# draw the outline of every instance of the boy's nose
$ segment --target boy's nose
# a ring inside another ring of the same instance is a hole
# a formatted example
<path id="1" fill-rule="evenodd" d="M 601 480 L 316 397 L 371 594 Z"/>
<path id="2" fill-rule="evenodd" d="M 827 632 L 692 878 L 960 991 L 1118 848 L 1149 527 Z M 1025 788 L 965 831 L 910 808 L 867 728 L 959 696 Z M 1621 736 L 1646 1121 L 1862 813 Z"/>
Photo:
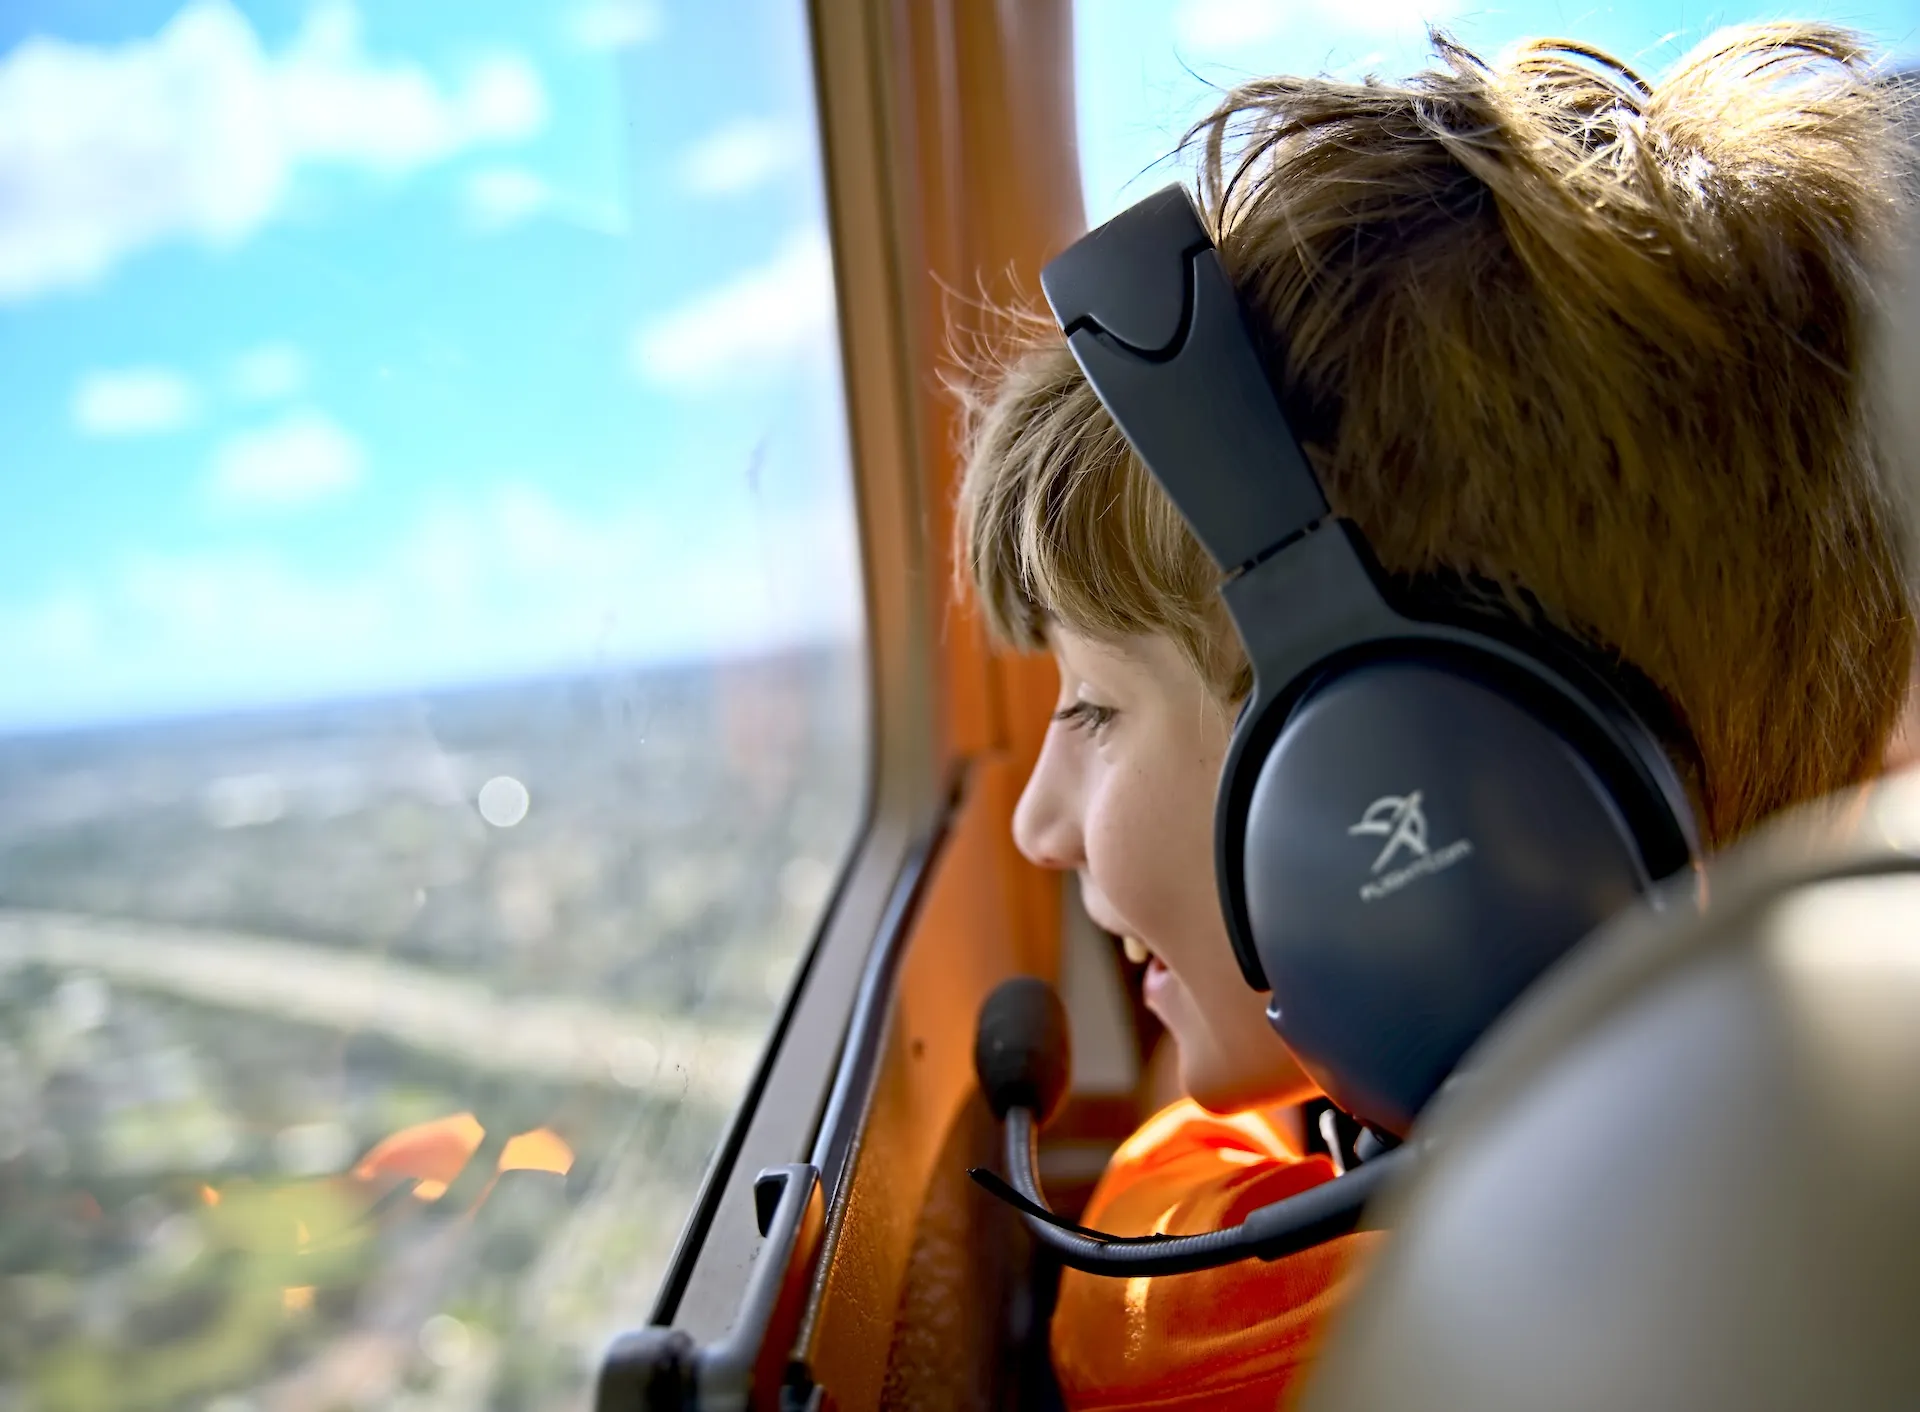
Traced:
<path id="1" fill-rule="evenodd" d="M 1013 837 L 1021 853 L 1036 866 L 1059 870 L 1079 869 L 1084 860 L 1078 819 L 1050 750 L 1044 749 L 1026 784 L 1016 808 L 1013 820 Z"/>

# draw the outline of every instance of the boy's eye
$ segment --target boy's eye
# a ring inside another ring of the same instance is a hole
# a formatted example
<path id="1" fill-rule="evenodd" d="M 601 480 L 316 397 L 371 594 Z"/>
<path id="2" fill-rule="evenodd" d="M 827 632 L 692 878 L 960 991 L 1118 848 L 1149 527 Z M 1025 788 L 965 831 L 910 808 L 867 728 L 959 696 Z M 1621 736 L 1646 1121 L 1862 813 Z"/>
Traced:
<path id="1" fill-rule="evenodd" d="M 1077 729 L 1085 730 L 1096 735 L 1108 725 L 1117 713 L 1115 709 L 1085 701 L 1077 701 L 1055 713 L 1053 719 Z"/>

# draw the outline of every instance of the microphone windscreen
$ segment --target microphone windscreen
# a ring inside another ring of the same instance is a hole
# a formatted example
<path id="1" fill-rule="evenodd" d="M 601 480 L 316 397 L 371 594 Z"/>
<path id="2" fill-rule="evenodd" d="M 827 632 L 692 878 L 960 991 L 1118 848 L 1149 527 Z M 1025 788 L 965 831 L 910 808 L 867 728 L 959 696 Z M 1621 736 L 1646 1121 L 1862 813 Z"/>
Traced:
<path id="1" fill-rule="evenodd" d="M 1041 1125 L 1056 1113 L 1069 1087 L 1071 1069 L 1069 1028 L 1063 1004 L 1051 986 L 1036 977 L 1015 977 L 998 986 L 982 1006 L 976 1035 L 975 1065 L 980 1087 L 996 1117 L 1004 1119 L 1010 1107 L 1029 1108 Z"/>

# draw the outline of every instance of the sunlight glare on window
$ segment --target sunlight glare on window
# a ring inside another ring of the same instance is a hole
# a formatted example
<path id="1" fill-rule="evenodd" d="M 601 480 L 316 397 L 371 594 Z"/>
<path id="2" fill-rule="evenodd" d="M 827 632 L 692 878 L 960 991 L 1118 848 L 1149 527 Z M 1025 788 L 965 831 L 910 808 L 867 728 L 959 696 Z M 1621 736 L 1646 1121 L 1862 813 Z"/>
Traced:
<path id="1" fill-rule="evenodd" d="M 510 776 L 496 776 L 486 782 L 480 789 L 477 802 L 482 818 L 497 828 L 511 828 L 524 820 L 530 806 L 530 795 L 525 785 Z"/>

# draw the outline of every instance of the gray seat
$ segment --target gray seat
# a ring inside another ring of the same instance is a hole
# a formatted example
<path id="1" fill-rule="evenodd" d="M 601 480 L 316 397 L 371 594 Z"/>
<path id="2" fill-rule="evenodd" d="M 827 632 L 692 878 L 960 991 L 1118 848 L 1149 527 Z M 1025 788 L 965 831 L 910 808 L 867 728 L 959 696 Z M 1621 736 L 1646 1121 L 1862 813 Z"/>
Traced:
<path id="1" fill-rule="evenodd" d="M 1632 914 L 1604 931 L 1544 983 L 1470 1060 L 1474 1073 L 1437 1101 L 1422 1134 L 1436 1144 L 1432 1162 L 1393 1201 L 1391 1240 L 1332 1340 L 1303 1405 L 1311 1412 L 1504 1412 L 1920 1408 L 1920 772 L 1880 784 L 1851 807 L 1834 806 L 1783 822 L 1714 864 L 1705 919 Z"/>

